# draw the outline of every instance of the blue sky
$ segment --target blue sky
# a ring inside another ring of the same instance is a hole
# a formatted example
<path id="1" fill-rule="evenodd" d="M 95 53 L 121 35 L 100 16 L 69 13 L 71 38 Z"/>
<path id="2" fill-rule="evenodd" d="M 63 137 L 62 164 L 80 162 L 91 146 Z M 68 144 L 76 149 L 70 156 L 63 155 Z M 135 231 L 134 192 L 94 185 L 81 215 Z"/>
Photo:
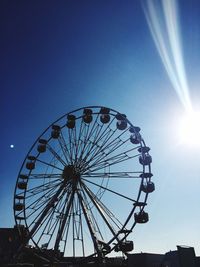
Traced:
<path id="1" fill-rule="evenodd" d="M 1 158 L 0 215 L 0 227 L 12 227 L 14 223 L 12 205 L 15 185 L 18 172 L 27 152 L 35 140 L 45 128 L 63 114 L 82 106 L 93 105 L 107 106 L 126 114 L 132 123 L 141 127 L 143 138 L 150 147 L 153 160 L 152 166 L 156 191 L 150 197 L 147 208 L 151 220 L 145 225 L 137 225 L 132 237 L 135 244 L 135 252 L 141 251 L 162 253 L 175 248 L 176 245 L 187 245 L 194 246 L 197 254 L 200 254 L 200 236 L 199 225 L 200 217 L 199 206 L 200 198 L 199 193 L 200 181 L 199 148 L 179 143 L 178 125 L 184 110 L 172 86 L 163 66 L 149 31 L 141 5 L 140 1 L 124 1 L 120 0 L 98 1 L 43 1 L 4 1 L 0 3 L 1 37 L 1 79 Z M 179 2 L 181 32 L 186 70 L 190 87 L 191 98 L 195 107 L 199 106 L 200 98 L 199 88 L 200 58 L 200 6 L 197 0 Z M 14 144 L 14 148 L 10 148 L 10 144 Z"/>

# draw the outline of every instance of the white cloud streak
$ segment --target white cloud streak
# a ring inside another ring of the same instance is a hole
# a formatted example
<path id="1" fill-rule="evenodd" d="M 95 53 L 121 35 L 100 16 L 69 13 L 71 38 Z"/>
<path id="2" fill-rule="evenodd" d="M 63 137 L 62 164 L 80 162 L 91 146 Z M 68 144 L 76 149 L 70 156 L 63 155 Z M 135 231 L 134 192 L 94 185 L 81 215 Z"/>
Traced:
<path id="1" fill-rule="evenodd" d="M 162 61 L 173 87 L 177 94 L 181 102 L 184 106 L 186 110 L 191 110 L 191 103 L 188 84 L 185 70 L 182 50 L 178 19 L 177 4 L 175 0 L 162 0 L 158 1 L 154 0 L 143 0 L 143 8 L 148 25 L 152 36 Z"/>

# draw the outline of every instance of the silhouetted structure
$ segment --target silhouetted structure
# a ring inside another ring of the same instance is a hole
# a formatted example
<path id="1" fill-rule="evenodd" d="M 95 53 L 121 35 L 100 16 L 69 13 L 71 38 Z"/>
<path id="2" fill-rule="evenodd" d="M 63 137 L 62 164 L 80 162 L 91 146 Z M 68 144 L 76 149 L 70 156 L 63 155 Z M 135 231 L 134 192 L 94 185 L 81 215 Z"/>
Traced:
<path id="1" fill-rule="evenodd" d="M 20 169 L 15 186 L 13 209 L 16 225 L 20 230 L 22 225 L 27 228 L 28 233 L 25 237 L 23 232 L 18 231 L 25 243 L 31 240 L 30 244 L 38 251 L 55 261 L 60 261 L 64 257 L 86 257 L 98 258 L 101 262 L 112 251 L 123 253 L 130 253 L 133 249 L 133 242 L 127 238 L 137 224 L 143 224 L 149 222 L 149 215 L 145 210 L 147 205 L 148 195 L 154 192 L 155 186 L 152 180 L 150 147 L 146 145 L 141 133 L 141 129 L 130 122 L 125 114 L 104 106 L 90 106 L 77 109 L 65 114 L 50 125 L 43 132 L 36 140 L 29 151 Z M 126 214 L 121 212 L 121 208 L 117 208 L 119 202 L 125 208 Z M 136 166 L 131 170 L 129 166 Z M 134 190 L 127 190 L 127 188 L 134 188 Z M 103 200 L 103 194 L 107 195 Z"/>
<path id="2" fill-rule="evenodd" d="M 21 243 L 19 238 L 18 231 L 16 227 L 12 228 L 0 228 L 0 263 L 6 263 L 10 262 L 13 257 L 14 253 L 16 253 L 17 250 Z"/>
<path id="3" fill-rule="evenodd" d="M 164 255 L 160 254 L 146 253 L 138 253 L 136 254 L 129 254 L 128 257 L 128 267 L 160 267 L 164 258 Z"/>
<path id="4" fill-rule="evenodd" d="M 193 247 L 177 246 L 177 250 L 168 252 L 165 254 L 141 253 L 129 254 L 128 253 L 126 261 L 123 257 L 110 258 L 106 258 L 106 263 L 103 267 L 170 267 L 200 267 L 200 257 L 196 257 L 195 252 Z M 18 233 L 16 227 L 12 228 L 0 228 L 0 266 L 10 266 L 9 263 L 11 263 L 16 252 L 21 244 Z M 32 266 L 36 267 L 51 266 L 42 256 L 42 254 L 39 255 L 36 248 L 32 248 L 27 245 L 24 249 L 19 262 L 26 262 L 26 266 Z M 80 259 L 72 257 L 61 257 L 60 262 L 54 262 L 53 266 L 60 267 L 94 267 L 101 266 L 102 264 L 99 265 L 97 257 L 89 260 L 85 258 Z M 49 253 L 55 253 L 51 250 L 49 250 Z M 11 266 L 20 266 L 16 264 Z"/>
<path id="5" fill-rule="evenodd" d="M 200 267 L 200 258 L 195 256 L 195 252 L 193 247 L 177 246 L 177 250 L 168 252 L 165 255 L 163 254 L 141 253 L 128 255 L 128 267 Z"/>
<path id="6" fill-rule="evenodd" d="M 162 267 L 197 267 L 197 261 L 194 249 L 193 247 L 177 246 L 177 251 L 171 251 L 165 254 L 165 257 L 163 262 Z"/>

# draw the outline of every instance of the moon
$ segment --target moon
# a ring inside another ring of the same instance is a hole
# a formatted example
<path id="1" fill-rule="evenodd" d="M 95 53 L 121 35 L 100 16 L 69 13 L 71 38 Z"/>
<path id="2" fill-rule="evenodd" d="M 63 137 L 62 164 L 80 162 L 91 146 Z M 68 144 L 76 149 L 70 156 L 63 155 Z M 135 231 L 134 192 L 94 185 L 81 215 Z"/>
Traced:
<path id="1" fill-rule="evenodd" d="M 192 112 L 186 114 L 182 119 L 180 123 L 180 130 L 179 134 L 181 143 L 193 146 L 200 146 L 200 112 L 196 112 L 192 111 Z"/>
<path id="2" fill-rule="evenodd" d="M 11 144 L 10 147 L 12 150 L 14 148 L 14 144 Z"/>

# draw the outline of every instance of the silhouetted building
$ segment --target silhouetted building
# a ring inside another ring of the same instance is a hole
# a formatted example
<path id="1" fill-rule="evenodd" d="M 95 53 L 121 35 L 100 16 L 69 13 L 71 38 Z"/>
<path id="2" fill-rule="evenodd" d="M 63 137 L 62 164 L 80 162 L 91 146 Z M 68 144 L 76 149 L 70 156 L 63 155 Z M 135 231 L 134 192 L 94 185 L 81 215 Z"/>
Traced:
<path id="1" fill-rule="evenodd" d="M 21 241 L 18 233 L 18 229 L 15 227 L 13 228 L 0 228 L 0 263 L 3 263 L 10 262 L 13 257 L 16 253 L 21 244 Z M 25 229 L 23 226 L 23 230 L 25 231 Z"/>
<path id="2" fill-rule="evenodd" d="M 141 253 L 129 254 L 126 260 L 122 257 L 114 258 L 106 258 L 106 266 L 109 267 L 200 267 L 200 257 L 196 257 L 194 247 L 177 246 L 177 250 L 168 252 L 165 254 Z M 19 237 L 17 228 L 16 227 L 12 228 L 0 228 L 0 267 L 4 263 L 10 263 L 14 255 L 15 255 L 22 243 Z M 47 253 L 45 254 L 47 258 L 51 258 L 55 255 L 53 250 L 47 250 L 45 246 L 40 250 L 36 248 L 31 247 L 26 244 L 23 249 L 21 254 L 20 261 L 25 262 L 28 264 L 34 264 L 35 267 L 40 267 L 46 264 L 47 260 L 44 256 L 43 252 Z M 98 266 L 98 258 L 91 259 L 89 262 L 87 258 L 66 258 L 60 253 L 60 261 L 57 265 L 55 264 L 56 267 L 66 267 L 70 266 L 77 267 L 89 267 L 94 267 Z M 27 233 L 26 229 L 22 226 L 21 231 L 26 238 Z"/>
<path id="3" fill-rule="evenodd" d="M 197 267 L 197 261 L 194 249 L 193 247 L 179 246 L 177 246 L 177 251 L 171 251 L 165 254 L 165 257 L 163 262 L 162 267 Z"/>
<path id="4" fill-rule="evenodd" d="M 196 257 L 196 267 L 200 267 L 200 257 Z"/>
<path id="5" fill-rule="evenodd" d="M 136 254 L 129 254 L 128 257 L 128 267 L 161 267 L 162 262 L 164 258 L 164 255 L 162 254 L 144 253 L 140 253 Z"/>
<path id="6" fill-rule="evenodd" d="M 0 258 L 1 262 L 10 262 L 8 261 L 12 258 L 13 254 L 16 250 L 19 245 L 20 244 L 18 235 L 17 230 L 16 228 L 0 228 Z"/>
<path id="7" fill-rule="evenodd" d="M 128 257 L 128 267 L 200 267 L 200 258 L 195 256 L 195 252 L 193 247 L 179 246 L 177 246 L 177 250 L 168 252 L 165 255 L 159 254 L 142 253 L 136 254 L 130 254 Z"/>

